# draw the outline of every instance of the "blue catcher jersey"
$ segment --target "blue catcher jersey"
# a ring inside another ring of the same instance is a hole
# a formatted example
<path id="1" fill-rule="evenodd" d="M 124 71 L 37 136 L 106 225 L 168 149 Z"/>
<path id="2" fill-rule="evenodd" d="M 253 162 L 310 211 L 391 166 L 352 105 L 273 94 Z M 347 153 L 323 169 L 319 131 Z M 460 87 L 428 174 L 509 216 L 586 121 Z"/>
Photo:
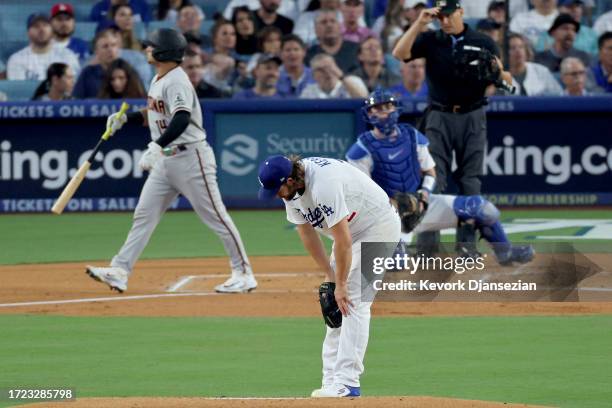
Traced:
<path id="1" fill-rule="evenodd" d="M 377 139 L 370 131 L 363 133 L 358 137 L 358 141 L 350 148 L 346 155 L 349 160 L 357 160 L 370 153 L 373 162 L 371 174 L 372 179 L 391 197 L 397 192 L 413 192 L 417 190 L 421 182 L 421 170 L 417 154 L 417 138 L 425 138 L 412 127 L 404 124 L 397 124 L 398 134 L 393 141 L 386 139 Z"/>

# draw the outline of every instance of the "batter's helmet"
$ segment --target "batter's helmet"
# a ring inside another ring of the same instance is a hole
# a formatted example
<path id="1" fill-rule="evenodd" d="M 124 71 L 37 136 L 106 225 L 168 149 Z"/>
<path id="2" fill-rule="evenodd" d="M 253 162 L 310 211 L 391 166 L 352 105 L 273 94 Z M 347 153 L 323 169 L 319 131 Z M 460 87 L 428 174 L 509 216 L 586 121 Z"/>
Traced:
<path id="1" fill-rule="evenodd" d="M 187 46 L 187 43 L 183 35 L 174 29 L 162 28 L 151 32 L 145 42 L 145 46 L 150 46 L 154 48 L 152 54 L 154 59 L 161 62 L 170 61 L 181 63 L 183 58 L 184 52 Z"/>

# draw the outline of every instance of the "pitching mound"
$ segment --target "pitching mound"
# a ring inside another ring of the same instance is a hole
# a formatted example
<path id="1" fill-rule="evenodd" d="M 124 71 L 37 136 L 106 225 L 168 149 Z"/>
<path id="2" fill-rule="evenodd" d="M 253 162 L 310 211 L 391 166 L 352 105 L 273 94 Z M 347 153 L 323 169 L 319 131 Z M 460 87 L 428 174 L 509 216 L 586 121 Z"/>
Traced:
<path id="1" fill-rule="evenodd" d="M 83 398 L 69 404 L 71 408 L 156 408 L 179 407 L 194 408 L 231 407 L 279 408 L 283 407 L 302 408 L 351 407 L 362 408 L 378 407 L 393 408 L 397 407 L 410 408 L 533 408 L 542 406 L 496 402 L 430 397 L 420 397 L 368 397 L 349 399 L 276 398 L 272 399 L 262 398 L 171 398 Z M 34 404 L 19 406 L 23 408 L 39 408 L 43 406 L 51 408 L 66 408 L 66 402 Z"/>

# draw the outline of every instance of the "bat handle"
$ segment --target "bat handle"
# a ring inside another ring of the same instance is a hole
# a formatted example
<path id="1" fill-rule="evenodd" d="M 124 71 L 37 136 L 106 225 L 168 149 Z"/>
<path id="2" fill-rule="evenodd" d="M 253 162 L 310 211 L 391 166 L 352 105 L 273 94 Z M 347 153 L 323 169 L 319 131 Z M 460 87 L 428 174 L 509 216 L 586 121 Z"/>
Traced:
<path id="1" fill-rule="evenodd" d="M 119 114 L 118 116 L 122 116 L 121 115 L 126 113 L 126 112 L 129 108 L 129 104 L 125 102 L 123 102 L 120 107 Z M 106 130 L 100 139 L 107 140 L 110 138 L 111 134 L 111 129 L 110 127 L 106 129 Z"/>

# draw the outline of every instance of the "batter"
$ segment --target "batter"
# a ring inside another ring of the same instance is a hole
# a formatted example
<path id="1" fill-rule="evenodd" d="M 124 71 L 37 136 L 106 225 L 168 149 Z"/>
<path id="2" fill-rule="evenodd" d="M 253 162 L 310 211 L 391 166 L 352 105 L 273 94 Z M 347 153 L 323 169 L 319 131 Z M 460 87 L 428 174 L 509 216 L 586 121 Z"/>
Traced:
<path id="1" fill-rule="evenodd" d="M 123 246 L 113 258 L 109 267 L 87 267 L 87 273 L 93 278 L 120 292 L 127 290 L 127 282 L 135 264 L 148 242 L 162 215 L 179 194 L 187 198 L 202 221 L 219 236 L 229 256 L 232 275 L 227 281 L 215 288 L 217 292 L 228 293 L 248 292 L 258 287 L 239 233 L 224 205 L 217 185 L 215 157 L 212 148 L 208 145 L 202 122 L 202 111 L 195 91 L 188 77 L 180 66 L 187 43 L 183 35 L 172 29 L 160 29 L 151 33 L 147 42 L 146 52 L 149 63 L 155 66 L 156 74 L 151 83 L 146 110 L 122 115 L 116 113 L 108 117 L 107 125 L 114 133 L 127 122 L 149 125 L 152 140 L 140 160 L 139 166 L 150 173 L 144 185 L 134 214 L 133 225 Z"/>

